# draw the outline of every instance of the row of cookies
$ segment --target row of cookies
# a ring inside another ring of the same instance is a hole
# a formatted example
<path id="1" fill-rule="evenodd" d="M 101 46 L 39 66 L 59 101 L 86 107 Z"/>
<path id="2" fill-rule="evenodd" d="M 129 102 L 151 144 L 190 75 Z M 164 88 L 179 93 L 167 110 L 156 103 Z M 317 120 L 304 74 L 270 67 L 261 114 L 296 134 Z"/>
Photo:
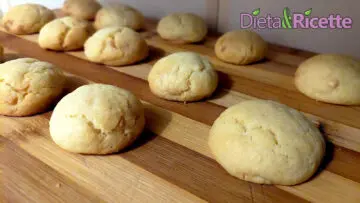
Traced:
<path id="1" fill-rule="evenodd" d="M 65 51 L 76 50 L 82 48 L 85 42 L 92 34 L 92 27 L 98 30 L 109 27 L 126 27 L 136 31 L 144 28 L 145 22 L 143 15 L 135 9 L 129 6 L 121 4 L 113 4 L 109 6 L 101 8 L 99 4 L 93 0 L 68 0 L 64 2 L 63 11 L 72 16 L 53 20 L 56 16 L 53 12 L 43 6 L 35 4 L 24 4 L 12 7 L 5 15 L 2 21 L 3 26 L 8 32 L 16 34 L 31 34 L 40 32 L 39 39 L 39 44 L 42 48 L 59 51 Z M 267 45 L 264 40 L 254 32 L 248 31 L 229 32 L 219 39 L 216 45 L 215 50 L 216 55 L 222 60 L 230 63 L 243 64 L 253 63 L 263 58 L 267 49 Z M 188 13 L 175 13 L 167 16 L 160 20 L 157 27 L 158 34 L 164 39 L 177 43 L 193 43 L 203 41 L 207 34 L 208 30 L 206 23 L 202 18 L 194 14 Z M 144 44 L 141 36 L 134 36 L 139 43 Z M 255 46 L 254 50 L 258 51 L 253 53 L 248 51 L 249 46 Z M 87 20 L 95 19 L 93 27 Z M 241 52 L 235 48 L 240 46 L 245 47 Z M 135 63 L 131 61 L 127 63 L 117 64 L 110 65 L 123 65 Z M 127 43 L 125 47 L 131 46 L 137 43 Z M 148 49 L 143 44 L 140 49 Z M 136 35 L 133 31 L 129 36 Z M 117 44 L 116 38 L 113 43 L 113 45 Z M 120 42 L 118 48 L 122 48 Z M 101 33 L 112 32 L 110 31 L 105 31 Z M 239 40 L 232 40 L 237 37 Z M 143 57 L 138 57 L 139 61 Z M 101 60 L 106 62 L 106 58 Z M 89 57 L 90 60 L 94 57 Z M 231 43 L 238 43 L 234 45 Z M 96 60 L 91 61 L 98 62 Z"/>
<path id="2" fill-rule="evenodd" d="M 357 90 L 360 88 L 360 61 L 352 57 L 339 54 L 320 54 L 306 60 L 300 64 L 296 71 L 295 75 L 294 84 L 299 91 L 310 98 L 320 101 L 328 103 L 344 105 L 360 105 L 360 91 Z M 252 31 L 246 30 L 229 31 L 221 36 L 215 43 L 214 51 L 217 58 L 225 62 L 237 65 L 245 65 L 254 63 L 260 61 L 266 57 L 268 50 L 268 45 L 260 35 Z M 206 26 L 204 21 L 202 21 L 196 16 L 192 14 L 173 14 L 162 19 L 158 24 L 157 31 L 162 38 L 176 42 L 189 43 L 202 41 L 206 35 Z"/>
<path id="3" fill-rule="evenodd" d="M 351 57 L 337 54 L 320 54 L 305 61 L 300 65 L 295 74 L 294 82 L 297 89 L 307 96 L 318 101 L 343 105 L 360 105 L 360 92 L 356 90 L 360 87 L 360 61 Z M 222 61 L 238 65 L 245 65 L 254 63 L 260 61 L 266 57 L 268 50 L 268 46 L 261 36 L 252 31 L 244 30 L 239 30 L 226 33 L 219 38 L 216 42 L 214 50 L 216 56 Z M 159 21 L 157 28 L 157 33 L 164 39 L 177 43 L 193 43 L 203 41 L 207 34 L 207 27 L 205 21 L 196 15 L 187 13 L 176 13 L 165 17 Z M 120 12 L 109 12 L 115 14 Z"/>
<path id="4" fill-rule="evenodd" d="M 266 184 L 294 185 L 306 181 L 317 171 L 325 152 L 325 141 L 317 127 L 299 112 L 282 104 L 270 101 L 260 100 L 249 100 L 228 108 L 218 117 L 211 128 L 208 142 L 215 159 L 232 175 L 241 179 L 257 183 Z M 56 105 L 51 117 L 49 128 L 51 137 L 56 144 L 67 151 L 84 154 L 108 154 L 118 152 L 133 143 L 143 130 L 145 125 L 144 111 L 141 103 L 132 92 L 113 86 L 102 84 L 83 85 L 62 98 Z M 60 69 L 49 63 L 29 58 L 22 58 L 0 64 L 0 114 L 11 116 L 27 116 L 42 112 L 60 99 L 66 78 Z M 211 65 L 205 57 L 192 53 L 184 52 L 171 55 L 158 61 L 149 75 L 149 81 L 151 89 L 155 94 L 165 99 L 178 101 L 189 100 L 196 100 L 210 95 L 216 87 L 217 76 Z"/>

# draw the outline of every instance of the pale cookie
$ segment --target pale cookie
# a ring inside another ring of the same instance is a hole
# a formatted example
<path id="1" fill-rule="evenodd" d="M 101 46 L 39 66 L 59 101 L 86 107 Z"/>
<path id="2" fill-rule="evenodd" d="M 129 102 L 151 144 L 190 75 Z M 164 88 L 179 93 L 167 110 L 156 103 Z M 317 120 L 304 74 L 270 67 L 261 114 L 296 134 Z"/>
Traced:
<path id="1" fill-rule="evenodd" d="M 128 27 L 135 30 L 138 30 L 143 28 L 145 23 L 144 16 L 137 10 L 127 5 L 121 4 L 113 4 L 113 5 L 106 7 L 104 7 L 98 11 L 95 18 L 94 27 L 97 29 L 101 29 L 106 27 L 119 26 L 123 26 Z"/>
<path id="2" fill-rule="evenodd" d="M 54 50 L 59 51 L 65 51 L 74 50 L 82 48 L 85 42 L 90 35 L 91 31 L 90 25 L 87 21 L 78 19 L 71 17 L 62 17 L 64 18 L 59 18 L 52 21 L 45 25 L 40 31 L 38 41 L 40 47 L 46 49 Z"/>
<path id="3" fill-rule="evenodd" d="M 84 51 L 86 56 L 88 60 L 96 63 L 100 63 L 108 65 L 118 66 L 132 64 L 142 60 L 148 56 L 149 49 L 146 42 L 140 34 L 129 28 L 125 27 L 110 27 L 99 30 L 87 40 L 84 46 Z"/>
<path id="4" fill-rule="evenodd" d="M 151 70 L 148 76 L 148 80 L 151 91 L 160 98 L 176 101 L 197 101 L 211 96 L 217 87 L 218 81 L 218 75 L 209 61 L 204 57 L 198 54 L 190 52 L 178 52 L 165 57 L 156 62 L 156 63 Z"/>
<path id="5" fill-rule="evenodd" d="M 63 73 L 60 69 L 49 63 L 30 58 L 21 58 L 0 64 L 0 114 L 11 116 L 28 116 L 45 111 L 61 95 L 65 81 L 65 77 Z"/>
<path id="6" fill-rule="evenodd" d="M 141 103 L 131 92 L 114 86 L 102 84 L 92 84 L 81 86 L 71 93 L 65 96 L 57 105 L 54 110 L 50 120 L 50 133 L 54 142 L 62 148 L 70 152 L 86 154 L 108 154 L 120 151 L 131 144 L 137 138 L 144 128 L 145 123 L 145 119 L 143 107 Z"/>
<path id="7" fill-rule="evenodd" d="M 95 18 L 96 14 L 101 7 L 101 5 L 95 0 L 66 0 L 63 5 L 62 10 L 65 13 L 79 19 L 89 20 L 93 20 Z"/>
<path id="8" fill-rule="evenodd" d="M 210 131 L 209 140 L 209 146 L 216 160 L 232 175 L 240 179 L 256 183 L 265 184 L 293 185 L 301 183 L 309 179 L 317 170 L 321 162 L 325 152 L 325 142 L 323 137 L 315 125 L 309 121 L 306 117 L 296 110 L 275 102 L 262 100 L 247 100 L 231 107 L 225 110 L 215 121 Z"/>
<path id="9" fill-rule="evenodd" d="M 55 14 L 49 9 L 41 5 L 35 4 L 22 4 L 10 8 L 10 10 L 3 16 L 2 23 L 4 27 L 8 32 L 21 35 L 26 34 L 31 34 L 39 32 L 42 27 L 47 23 L 55 18 Z"/>
<path id="10" fill-rule="evenodd" d="M 188 13 L 173 13 L 161 19 L 158 24 L 157 29 L 158 34 L 164 39 L 176 42 L 177 43 L 192 43 L 202 41 L 206 37 L 208 30 L 206 23 L 202 18 L 194 14 Z"/>
<path id="11" fill-rule="evenodd" d="M 244 65 L 256 62 L 261 60 L 267 55 L 268 46 L 261 36 L 256 33 L 252 31 L 246 30 L 240 30 L 238 31 L 234 31 L 228 32 L 221 36 L 217 41 L 215 45 L 215 53 L 217 57 L 221 60 L 225 62 L 234 64 L 239 65 Z"/>
<path id="12" fill-rule="evenodd" d="M 332 54 L 322 54 L 310 58 L 303 62 L 298 68 L 295 74 L 295 84 L 298 90 L 312 99 L 329 103 L 347 105 L 360 105 L 360 61 L 347 56 Z"/>

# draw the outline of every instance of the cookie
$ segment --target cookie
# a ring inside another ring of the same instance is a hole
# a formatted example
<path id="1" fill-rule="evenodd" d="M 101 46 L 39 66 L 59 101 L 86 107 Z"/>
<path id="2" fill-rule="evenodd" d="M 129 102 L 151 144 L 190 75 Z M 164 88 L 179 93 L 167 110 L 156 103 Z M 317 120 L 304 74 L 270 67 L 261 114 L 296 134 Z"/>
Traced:
<path id="1" fill-rule="evenodd" d="M 215 45 L 215 53 L 218 58 L 223 61 L 229 63 L 239 65 L 245 65 L 259 61 L 263 59 L 267 55 L 268 46 L 261 36 L 256 33 L 252 31 L 246 30 L 241 30 L 237 31 L 233 31 L 226 33 L 220 37 L 217 41 Z"/>
<path id="2" fill-rule="evenodd" d="M 52 21 L 47 24 L 41 29 L 39 34 L 38 43 L 41 48 L 59 51 L 66 51 L 75 50 L 79 49 L 83 47 L 85 42 L 91 34 L 91 28 L 89 23 L 85 20 L 81 20 L 71 17 L 62 17 L 64 18 L 59 18 Z"/>
<path id="3" fill-rule="evenodd" d="M 124 4 L 114 4 L 107 7 L 104 7 L 98 11 L 95 18 L 94 27 L 97 29 L 101 29 L 107 27 L 117 26 L 121 26 L 128 27 L 134 30 L 138 30 L 143 28 L 144 26 L 144 17 L 141 12 L 140 12 L 134 8 Z"/>
<path id="4" fill-rule="evenodd" d="M 61 95 L 65 82 L 65 77 L 62 71 L 58 68 L 50 63 L 31 58 L 20 58 L 22 59 L 17 59 L 0 64 L 0 114 L 10 116 L 28 116 L 42 112 L 48 109 L 56 100 Z"/>
<path id="5" fill-rule="evenodd" d="M 95 0 L 66 0 L 63 5 L 62 10 L 64 13 L 74 17 L 78 19 L 88 20 L 92 20 L 95 19 L 96 14 L 101 7 L 101 5 Z"/>
<path id="6" fill-rule="evenodd" d="M 173 13 L 161 19 L 158 24 L 157 29 L 158 34 L 164 39 L 178 43 L 191 43 L 198 42 L 203 40 L 207 34 L 208 30 L 206 22 L 200 17 L 194 14 L 188 13 Z"/>
<path id="7" fill-rule="evenodd" d="M 47 23 L 55 18 L 55 14 L 49 9 L 41 5 L 37 4 L 22 4 L 10 8 L 10 9 L 4 16 L 2 20 L 3 27 L 9 32 L 11 33 L 20 35 L 31 34 L 39 32 L 42 27 Z"/>
<path id="8" fill-rule="evenodd" d="M 217 161 L 227 172 L 236 177 L 243 180 L 261 184 L 295 185 L 303 182 L 309 179 L 317 170 L 323 158 L 325 151 L 325 143 L 324 139 L 316 126 L 300 113 L 296 110 L 279 103 L 263 100 L 248 100 L 230 107 L 223 112 L 215 121 L 211 129 L 208 142 L 212 153 Z"/>
<path id="9" fill-rule="evenodd" d="M 50 120 L 50 134 L 54 142 L 62 148 L 70 152 L 86 154 L 108 154 L 118 152 L 131 144 L 137 138 L 144 128 L 145 123 L 145 119 L 143 107 L 141 103 L 131 92 L 114 86 L 102 84 L 91 84 L 82 86 L 64 97 L 56 106 Z"/>
<path id="10" fill-rule="evenodd" d="M 161 98 L 174 101 L 182 101 L 186 102 L 193 101 L 197 101 L 211 96 L 217 87 L 218 81 L 218 76 L 211 63 L 204 57 L 198 54 L 190 52 L 178 52 L 165 57 L 155 63 L 148 76 L 148 80 L 151 92 Z"/>
<path id="11" fill-rule="evenodd" d="M 108 65 L 119 66 L 132 64 L 142 60 L 148 56 L 149 49 L 145 41 L 140 34 L 129 28 L 125 27 L 110 27 L 99 30 L 86 41 L 84 47 L 84 51 L 86 56 L 88 60 L 96 63 L 100 63 Z"/>
<path id="12" fill-rule="evenodd" d="M 360 61 L 354 58 L 347 56 L 335 54 L 322 54 L 310 58 L 300 64 L 295 74 L 295 85 L 300 92 L 313 99 L 324 102 L 345 105 L 360 105 Z"/>

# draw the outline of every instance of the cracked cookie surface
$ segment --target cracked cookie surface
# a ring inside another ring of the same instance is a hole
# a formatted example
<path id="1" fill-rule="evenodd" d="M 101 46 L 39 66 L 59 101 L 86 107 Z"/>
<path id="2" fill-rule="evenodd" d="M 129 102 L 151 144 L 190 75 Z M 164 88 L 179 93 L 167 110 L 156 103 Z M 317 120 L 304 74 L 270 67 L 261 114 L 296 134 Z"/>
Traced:
<path id="1" fill-rule="evenodd" d="M 218 82 L 218 77 L 216 72 L 208 60 L 204 57 L 198 54 L 190 52 L 178 52 L 165 57 L 159 60 L 152 68 L 148 76 L 148 80 L 151 91 L 156 95 L 167 100 L 180 101 L 196 101 L 210 96 L 216 89 Z"/>
<path id="2" fill-rule="evenodd" d="M 76 50 L 82 48 L 85 42 L 91 34 L 91 28 L 88 22 L 84 20 L 80 20 L 72 17 L 64 17 L 62 18 L 56 19 L 50 22 L 43 27 L 40 31 L 39 35 L 38 42 L 41 48 L 59 51 L 63 51 Z"/>
<path id="3" fill-rule="evenodd" d="M 295 85 L 299 91 L 311 98 L 320 101 L 337 104 L 348 105 L 360 105 L 360 61 L 348 56 L 332 54 L 321 54 L 310 58 L 303 62 L 298 68 L 295 74 Z"/>
<path id="4" fill-rule="evenodd" d="M 202 41 L 205 37 L 208 31 L 206 23 L 201 17 L 194 14 L 188 13 L 173 13 L 161 19 L 158 24 L 157 29 L 158 34 L 164 39 L 174 41 L 178 43 L 190 43 Z"/>
<path id="5" fill-rule="evenodd" d="M 14 34 L 31 34 L 39 32 L 42 27 L 47 23 L 55 18 L 55 14 L 49 9 L 41 5 L 37 4 L 21 4 L 11 8 L 4 16 L 2 20 L 2 24 L 7 31 Z"/>
<path id="6" fill-rule="evenodd" d="M 49 63 L 30 58 L 21 58 L 0 64 L 0 114 L 11 116 L 26 116 L 35 114 L 46 110 L 57 98 L 61 93 L 63 89 L 65 81 L 65 77 L 62 71 L 53 65 Z"/>
<path id="7" fill-rule="evenodd" d="M 107 154 L 119 151 L 130 145 L 138 136 L 143 130 L 145 123 L 144 111 L 141 103 L 133 94 L 126 90 L 114 86 L 101 84 L 92 84 L 79 87 L 73 92 L 64 97 L 56 106 L 50 120 L 50 133 L 55 143 L 66 150 L 77 153 L 92 154 Z"/>
<path id="8" fill-rule="evenodd" d="M 148 56 L 149 49 L 147 44 L 140 34 L 129 28 L 125 27 L 110 27 L 99 30 L 86 41 L 84 47 L 84 52 L 87 58 L 91 61 L 96 63 L 100 63 L 108 65 L 119 66 L 132 64 L 142 60 Z"/>
<path id="9" fill-rule="evenodd" d="M 272 101 L 260 100 L 248 100 L 233 106 L 224 111 L 216 120 L 211 128 L 208 142 L 211 150 L 215 158 L 231 175 L 247 181 L 263 184 L 269 184 L 292 185 L 303 182 L 310 178 L 316 171 L 325 153 L 325 142 L 317 127 L 299 112 L 284 105 Z"/>

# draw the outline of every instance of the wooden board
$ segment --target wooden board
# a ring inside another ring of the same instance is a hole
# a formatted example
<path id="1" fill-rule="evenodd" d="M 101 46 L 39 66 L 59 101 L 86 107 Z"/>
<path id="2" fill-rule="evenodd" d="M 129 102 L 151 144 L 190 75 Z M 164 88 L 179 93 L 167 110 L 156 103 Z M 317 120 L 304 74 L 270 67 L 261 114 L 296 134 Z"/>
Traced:
<path id="1" fill-rule="evenodd" d="M 143 101 L 146 111 L 146 129 L 132 147 L 123 152 L 107 156 L 90 156 L 69 153 L 56 146 L 49 137 L 48 122 L 51 115 L 51 109 L 45 113 L 29 117 L 20 118 L 0 116 L 0 138 L 1 194 L 2 202 L 308 202 L 360 202 L 360 174 L 358 170 L 360 166 L 360 108 L 356 106 L 348 107 L 317 102 L 304 96 L 295 89 L 292 80 L 297 65 L 314 54 L 294 49 L 272 45 L 267 60 L 253 65 L 243 66 L 230 65 L 220 61 L 214 55 L 213 48 L 217 35 L 210 35 L 202 44 L 186 45 L 175 45 L 161 39 L 155 32 L 156 21 L 148 21 L 146 29 L 141 32 L 151 47 L 150 57 L 135 65 L 120 67 L 110 67 L 87 62 L 82 51 L 62 53 L 43 50 L 36 44 L 38 35 L 15 36 L 0 30 L 0 42 L 5 48 L 6 60 L 27 56 L 50 62 L 58 66 L 68 73 L 67 93 L 81 85 L 94 82 L 111 84 L 130 90 Z M 248 99 L 270 99 L 286 104 L 303 112 L 320 127 L 328 141 L 326 157 L 318 173 L 308 182 L 293 187 L 260 185 L 242 181 L 231 176 L 214 161 L 207 145 L 208 131 L 216 117 L 229 106 Z M 207 56 L 216 67 L 220 75 L 220 87 L 212 98 L 206 101 L 185 104 L 159 99 L 150 93 L 146 79 L 149 71 L 154 63 L 160 58 L 171 53 L 184 50 L 197 52 Z"/>

